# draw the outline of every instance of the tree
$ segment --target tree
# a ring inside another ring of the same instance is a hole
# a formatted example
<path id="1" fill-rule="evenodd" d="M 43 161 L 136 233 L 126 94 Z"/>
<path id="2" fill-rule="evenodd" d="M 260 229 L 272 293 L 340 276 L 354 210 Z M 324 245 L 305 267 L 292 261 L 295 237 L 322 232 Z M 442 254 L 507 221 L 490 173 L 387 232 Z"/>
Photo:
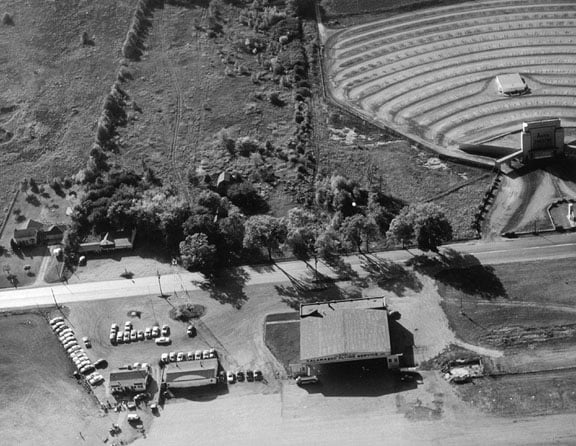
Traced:
<path id="1" fill-rule="evenodd" d="M 360 214 L 358 214 L 345 218 L 340 228 L 341 233 L 345 242 L 352 246 L 361 252 L 361 248 L 362 242 L 365 242 L 367 250 L 369 249 L 369 241 L 376 236 L 378 230 L 376 225 L 373 220 Z"/>
<path id="2" fill-rule="evenodd" d="M 245 224 L 245 233 L 243 241 L 243 246 L 247 248 L 266 248 L 270 262 L 272 260 L 272 250 L 278 250 L 281 244 L 286 240 L 287 232 L 287 226 L 285 220 L 267 215 L 258 215 L 249 218 Z"/>
<path id="3" fill-rule="evenodd" d="M 28 196 L 28 194 L 29 184 L 27 179 L 23 179 L 20 184 L 20 191 L 24 193 Z"/>
<path id="4" fill-rule="evenodd" d="M 286 242 L 295 256 L 304 261 L 308 260 L 310 257 L 314 258 L 316 274 L 317 272 L 317 264 L 318 254 L 316 242 L 321 230 L 320 223 L 317 218 L 313 213 L 301 208 L 293 208 L 288 213 L 287 223 L 288 233 Z"/>
<path id="5" fill-rule="evenodd" d="M 340 248 L 340 244 L 339 235 L 333 228 L 329 227 L 325 231 L 320 233 L 316 239 L 315 248 L 318 255 L 322 258 L 328 261 L 334 260 L 337 256 Z"/>
<path id="6" fill-rule="evenodd" d="M 394 240 L 401 241 L 403 245 L 405 242 L 416 241 L 418 248 L 425 251 L 430 251 L 437 252 L 439 245 L 452 239 L 453 235 L 452 228 L 441 207 L 432 203 L 422 203 L 403 208 L 399 215 L 391 222 L 387 236 Z"/>
<path id="7" fill-rule="evenodd" d="M 218 244 L 219 252 L 229 259 L 231 255 L 237 255 L 241 250 L 243 246 L 243 241 L 245 233 L 245 226 L 246 217 L 240 213 L 231 213 L 229 216 L 218 221 L 218 233 L 219 231 Z"/>
<path id="8" fill-rule="evenodd" d="M 39 188 L 36 182 L 33 178 L 30 178 L 29 183 L 30 188 L 31 192 L 35 194 L 39 193 Z"/>
<path id="9" fill-rule="evenodd" d="M 207 235 L 202 233 L 197 233 L 192 235 L 187 236 L 185 240 L 180 243 L 180 253 L 184 267 L 190 270 L 198 270 L 202 272 L 209 272 L 213 270 L 216 262 L 216 247 L 212 244 L 209 243 Z"/>

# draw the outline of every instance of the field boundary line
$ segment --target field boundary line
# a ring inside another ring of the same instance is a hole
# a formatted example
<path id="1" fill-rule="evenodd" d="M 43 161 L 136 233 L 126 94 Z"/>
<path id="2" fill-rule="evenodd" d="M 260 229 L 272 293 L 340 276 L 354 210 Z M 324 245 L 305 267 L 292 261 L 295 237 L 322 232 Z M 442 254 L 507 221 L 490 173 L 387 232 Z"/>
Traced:
<path id="1" fill-rule="evenodd" d="M 7 212 L 2 223 L 2 225 L 0 229 L 0 239 L 1 239 L 9 218 L 12 212 L 15 203 L 19 194 L 19 190 L 17 188 L 14 192 L 14 194 L 10 204 L 7 209 Z"/>

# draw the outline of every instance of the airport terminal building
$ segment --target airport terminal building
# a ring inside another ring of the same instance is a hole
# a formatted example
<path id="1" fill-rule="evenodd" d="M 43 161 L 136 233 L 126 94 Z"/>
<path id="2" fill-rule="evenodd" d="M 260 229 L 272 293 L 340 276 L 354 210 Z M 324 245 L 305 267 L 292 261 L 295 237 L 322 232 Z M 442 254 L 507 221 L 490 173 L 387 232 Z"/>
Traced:
<path id="1" fill-rule="evenodd" d="M 399 367 L 399 354 L 392 354 L 388 320 L 388 311 L 384 297 L 333 301 L 320 303 L 304 304 L 300 305 L 300 358 L 302 363 L 311 365 L 382 358 L 386 358 L 390 369 Z"/>

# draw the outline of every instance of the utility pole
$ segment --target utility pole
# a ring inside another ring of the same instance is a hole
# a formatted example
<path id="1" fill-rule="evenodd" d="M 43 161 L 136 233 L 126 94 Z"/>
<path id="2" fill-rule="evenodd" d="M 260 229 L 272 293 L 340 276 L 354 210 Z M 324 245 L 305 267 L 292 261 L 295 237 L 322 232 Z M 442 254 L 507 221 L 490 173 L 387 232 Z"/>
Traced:
<path id="1" fill-rule="evenodd" d="M 160 293 L 160 297 L 165 297 L 164 293 L 163 292 L 161 286 L 161 273 L 160 275 L 159 270 L 157 270 L 157 274 L 159 287 Z"/>

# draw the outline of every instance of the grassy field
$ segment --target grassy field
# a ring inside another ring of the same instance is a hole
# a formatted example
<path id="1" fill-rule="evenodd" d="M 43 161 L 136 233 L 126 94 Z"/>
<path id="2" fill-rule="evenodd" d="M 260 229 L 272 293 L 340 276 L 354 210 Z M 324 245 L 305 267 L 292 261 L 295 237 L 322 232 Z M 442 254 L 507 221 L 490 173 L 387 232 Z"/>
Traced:
<path id="1" fill-rule="evenodd" d="M 97 3 L 80 3 L 67 0 L 56 2 L 24 2 L 9 0 L 2 2 L 1 13 L 10 12 L 15 26 L 0 26 L 0 128 L 11 133 L 12 137 L 0 144 L 0 213 L 5 212 L 13 189 L 23 177 L 35 177 L 39 183 L 52 177 L 73 174 L 86 161 L 94 136 L 95 126 L 105 94 L 110 88 L 115 78 L 121 42 L 127 30 L 134 2 L 105 0 Z M 80 37 L 85 30 L 94 41 L 94 45 L 81 46 Z"/>
<path id="2" fill-rule="evenodd" d="M 300 331 L 299 316 L 296 312 L 292 313 L 274 314 L 266 317 L 264 339 L 266 345 L 274 355 L 284 366 L 288 370 L 289 364 L 299 362 L 300 356 Z"/>

